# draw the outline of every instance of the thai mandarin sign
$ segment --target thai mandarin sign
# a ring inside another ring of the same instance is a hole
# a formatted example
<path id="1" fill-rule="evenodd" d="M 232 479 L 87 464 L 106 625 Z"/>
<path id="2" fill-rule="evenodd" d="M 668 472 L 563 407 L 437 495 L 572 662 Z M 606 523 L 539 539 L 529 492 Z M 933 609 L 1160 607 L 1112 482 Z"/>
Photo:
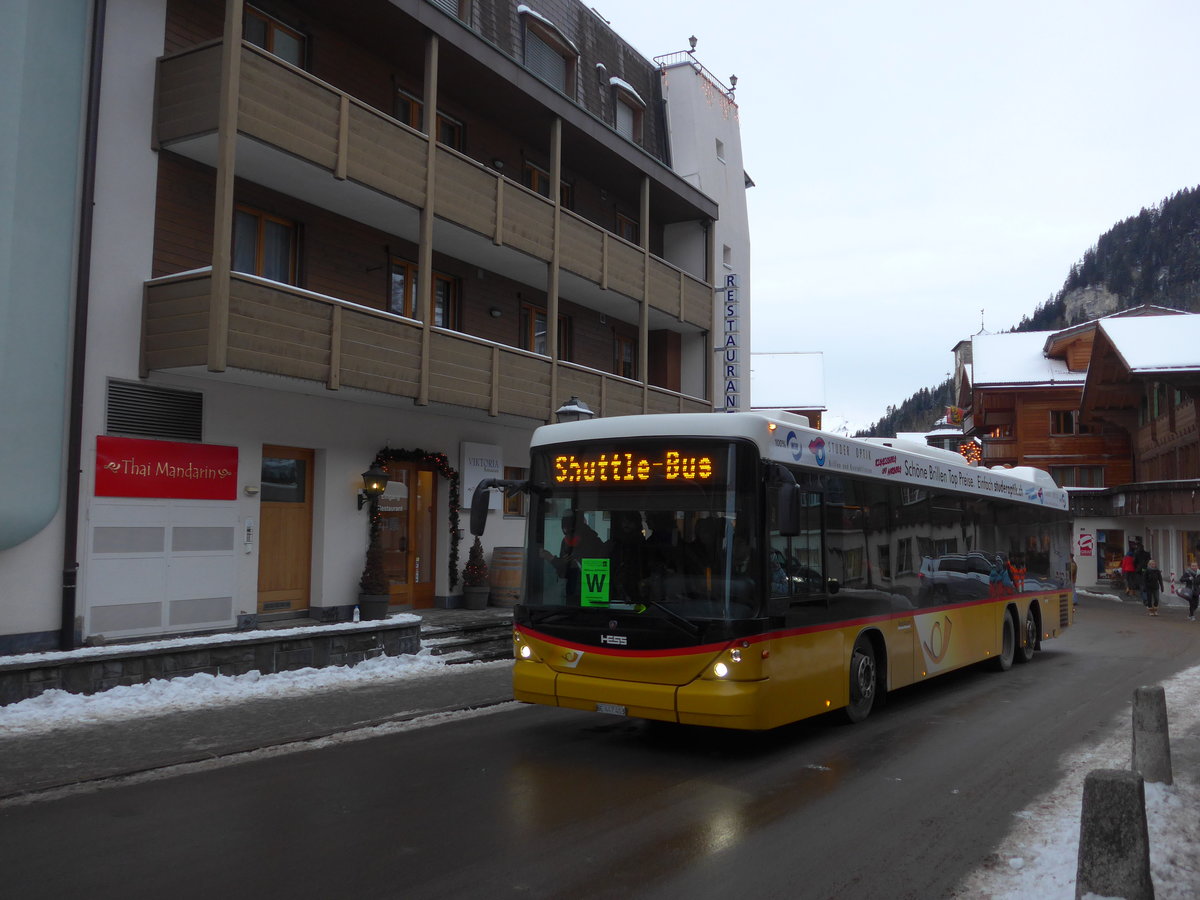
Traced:
<path id="1" fill-rule="evenodd" d="M 95 496 L 184 499 L 235 500 L 236 494 L 238 447 L 105 436 L 97 436 Z"/>
<path id="2" fill-rule="evenodd" d="M 718 350 L 723 352 L 723 374 L 724 412 L 734 412 L 740 410 L 740 323 L 738 290 L 739 278 L 738 274 L 727 274 L 724 286 L 721 289 L 724 325 L 723 330 L 724 346 Z"/>

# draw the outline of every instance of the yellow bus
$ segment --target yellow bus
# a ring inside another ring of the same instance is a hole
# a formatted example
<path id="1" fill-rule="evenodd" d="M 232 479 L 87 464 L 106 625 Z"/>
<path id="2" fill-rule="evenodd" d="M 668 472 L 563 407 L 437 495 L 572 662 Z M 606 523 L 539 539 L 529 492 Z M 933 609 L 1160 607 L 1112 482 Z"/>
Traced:
<path id="1" fill-rule="evenodd" d="M 529 481 L 482 480 L 472 500 L 471 531 L 483 533 L 490 489 L 529 493 L 521 603 L 514 608 L 514 695 L 519 701 L 646 719 L 738 729 L 767 729 L 835 709 L 859 722 L 892 691 L 965 666 L 989 660 L 1001 671 L 1032 658 L 1042 643 L 1071 624 L 1072 602 L 1067 574 L 1071 528 L 1067 495 L 1041 470 L 972 467 L 957 453 L 900 441 L 846 438 L 811 429 L 803 417 L 780 412 L 615 417 L 543 426 L 532 436 Z"/>

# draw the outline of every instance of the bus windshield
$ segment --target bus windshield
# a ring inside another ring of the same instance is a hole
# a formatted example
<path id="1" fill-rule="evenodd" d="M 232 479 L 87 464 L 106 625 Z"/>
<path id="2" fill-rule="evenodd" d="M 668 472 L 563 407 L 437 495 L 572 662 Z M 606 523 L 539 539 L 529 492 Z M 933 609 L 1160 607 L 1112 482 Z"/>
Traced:
<path id="1" fill-rule="evenodd" d="M 680 622 L 699 620 L 751 618 L 759 615 L 760 554 L 755 544 L 761 530 L 754 525 L 758 513 L 756 456 L 751 446 L 725 440 L 678 440 L 658 438 L 537 448 L 532 451 L 532 482 L 537 485 L 530 514 L 525 602 L 526 606 L 630 611 Z"/>

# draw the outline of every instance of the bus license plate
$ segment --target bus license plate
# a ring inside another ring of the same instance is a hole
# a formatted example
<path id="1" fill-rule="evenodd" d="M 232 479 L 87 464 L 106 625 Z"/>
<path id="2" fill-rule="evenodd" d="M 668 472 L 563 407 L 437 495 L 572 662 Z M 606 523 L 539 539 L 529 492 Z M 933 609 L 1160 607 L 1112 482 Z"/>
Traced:
<path id="1" fill-rule="evenodd" d="M 626 715 L 627 711 L 625 706 L 617 705 L 608 703 L 598 702 L 596 705 L 596 712 L 622 716 Z"/>

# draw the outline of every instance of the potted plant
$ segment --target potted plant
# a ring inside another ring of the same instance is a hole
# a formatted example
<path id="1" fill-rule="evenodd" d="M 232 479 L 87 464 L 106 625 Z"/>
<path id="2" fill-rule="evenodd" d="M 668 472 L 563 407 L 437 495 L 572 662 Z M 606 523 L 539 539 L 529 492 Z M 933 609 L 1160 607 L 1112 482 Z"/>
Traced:
<path id="1" fill-rule="evenodd" d="M 377 515 L 372 507 L 369 530 L 369 538 L 364 570 L 359 583 L 360 591 L 358 601 L 361 618 L 375 620 L 387 618 L 390 601 L 389 584 L 383 565 L 383 552 L 379 541 Z"/>
<path id="2" fill-rule="evenodd" d="M 486 608 L 490 591 L 490 586 L 488 582 L 488 568 L 480 540 L 477 535 L 470 549 L 467 562 L 463 572 L 463 593 L 466 609 L 482 609 Z"/>

